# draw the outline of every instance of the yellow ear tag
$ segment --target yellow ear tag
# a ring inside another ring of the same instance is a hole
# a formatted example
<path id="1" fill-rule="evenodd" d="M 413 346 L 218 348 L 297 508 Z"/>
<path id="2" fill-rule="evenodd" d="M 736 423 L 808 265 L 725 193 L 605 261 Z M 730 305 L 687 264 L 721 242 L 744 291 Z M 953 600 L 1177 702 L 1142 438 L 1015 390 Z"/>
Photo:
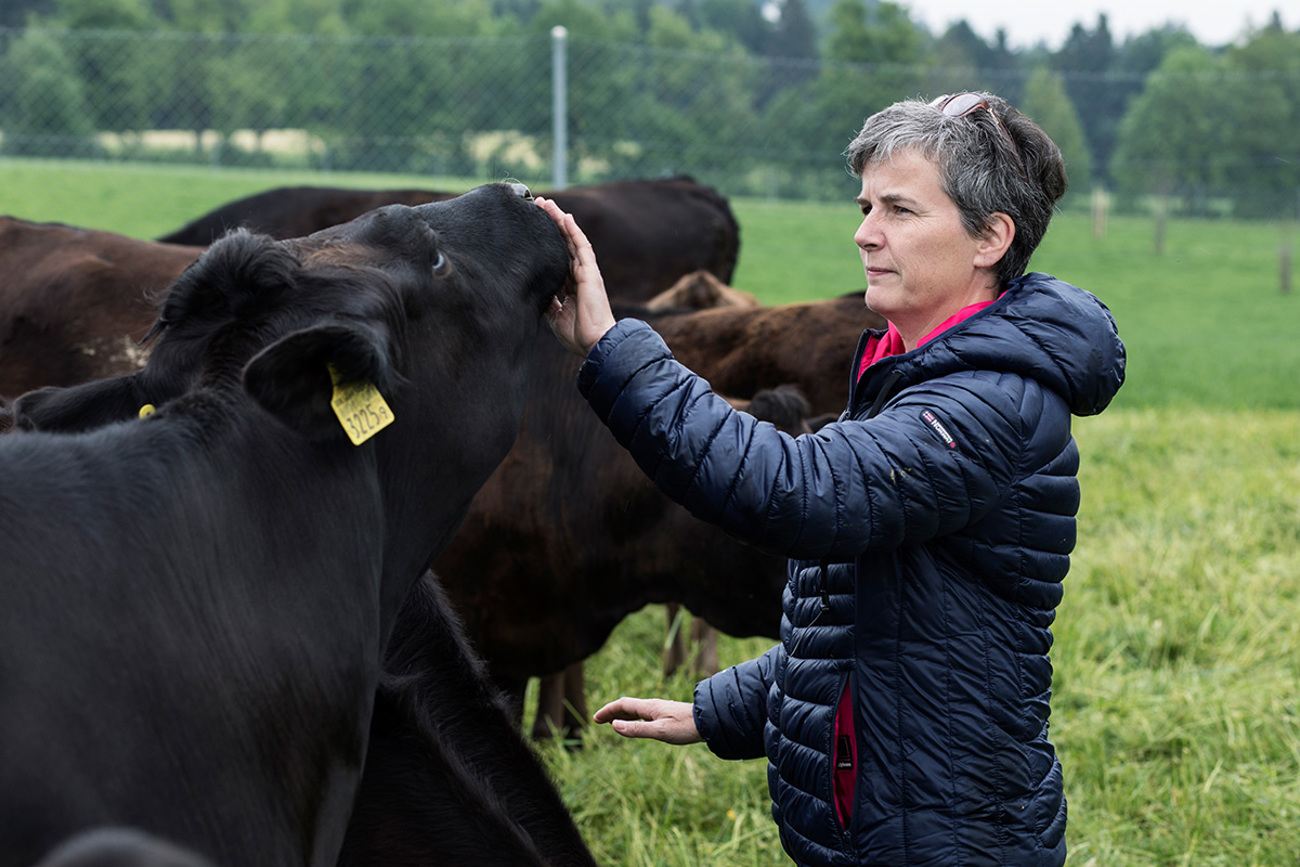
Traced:
<path id="1" fill-rule="evenodd" d="M 340 386 L 337 371 L 330 364 L 329 371 L 334 387 L 331 405 L 345 432 L 354 445 L 360 445 L 380 430 L 394 421 L 394 415 L 377 388 L 371 382 Z"/>
<path id="2" fill-rule="evenodd" d="M 140 409 L 138 414 L 139 418 L 145 418 L 153 414 L 156 410 L 155 406 L 151 404 L 144 404 Z"/>

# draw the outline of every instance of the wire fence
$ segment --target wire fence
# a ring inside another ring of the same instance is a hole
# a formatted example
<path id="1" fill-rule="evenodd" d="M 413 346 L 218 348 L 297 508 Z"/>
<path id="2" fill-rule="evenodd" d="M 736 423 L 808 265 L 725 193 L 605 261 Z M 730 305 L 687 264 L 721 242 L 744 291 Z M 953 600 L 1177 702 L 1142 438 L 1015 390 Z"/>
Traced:
<path id="1" fill-rule="evenodd" d="M 30 28 L 0 28 L 0 155 L 417 174 L 482 181 L 513 177 L 534 183 L 583 184 L 623 178 L 688 174 L 728 194 L 786 198 L 843 198 L 855 189 L 841 153 L 865 116 L 901 97 L 976 89 L 992 89 L 1024 108 L 1031 75 L 1020 69 L 999 70 L 858 64 L 699 53 L 542 35 L 501 38 L 393 38 L 115 31 L 62 31 Z M 1087 92 L 1088 105 L 1115 106 L 1110 115 L 1087 121 L 1106 126 L 1112 148 L 1122 109 L 1145 87 L 1143 76 L 1075 76 L 1061 72 L 1066 92 Z M 1073 188 L 1085 194 L 1092 180 L 1107 177 L 1110 153 L 1067 154 Z M 1281 193 L 1269 208 L 1289 218 L 1300 205 L 1300 174 L 1261 178 L 1255 187 Z M 1207 201 L 1232 194 L 1241 181 L 1210 173 L 1193 189 L 1174 190 Z M 1065 150 L 1065 133 L 1038 118 Z M 1261 165 L 1282 165 L 1286 159 L 1267 154 Z"/>

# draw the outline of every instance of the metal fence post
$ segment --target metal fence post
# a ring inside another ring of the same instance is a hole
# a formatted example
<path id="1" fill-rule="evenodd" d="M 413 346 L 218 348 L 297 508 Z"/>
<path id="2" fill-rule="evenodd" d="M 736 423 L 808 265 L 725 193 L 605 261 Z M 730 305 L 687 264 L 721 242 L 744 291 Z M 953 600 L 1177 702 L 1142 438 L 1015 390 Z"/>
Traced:
<path id="1" fill-rule="evenodd" d="M 555 190 L 563 190 L 567 185 L 567 95 L 566 58 L 567 28 L 558 25 L 552 28 L 553 137 L 553 176 L 552 185 Z"/>

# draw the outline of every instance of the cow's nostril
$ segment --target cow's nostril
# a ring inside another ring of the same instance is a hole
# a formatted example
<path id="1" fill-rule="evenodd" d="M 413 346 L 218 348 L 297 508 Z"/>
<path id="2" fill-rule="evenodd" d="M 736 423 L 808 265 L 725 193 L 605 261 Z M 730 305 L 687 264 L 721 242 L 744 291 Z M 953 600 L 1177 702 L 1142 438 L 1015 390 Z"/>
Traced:
<path id="1" fill-rule="evenodd" d="M 512 191 L 517 195 L 529 201 L 533 200 L 533 196 L 527 185 L 520 183 L 510 183 L 509 186 Z"/>

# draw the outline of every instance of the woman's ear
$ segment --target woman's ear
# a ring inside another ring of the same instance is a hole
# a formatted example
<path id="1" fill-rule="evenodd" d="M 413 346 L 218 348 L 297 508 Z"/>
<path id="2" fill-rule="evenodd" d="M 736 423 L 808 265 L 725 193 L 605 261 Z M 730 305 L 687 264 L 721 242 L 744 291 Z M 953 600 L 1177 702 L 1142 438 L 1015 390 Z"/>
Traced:
<path id="1" fill-rule="evenodd" d="M 1016 227 L 1010 216 L 1002 212 L 994 212 L 988 219 L 983 235 L 979 239 L 974 264 L 978 267 L 993 267 L 1002 259 L 1015 237 Z"/>

